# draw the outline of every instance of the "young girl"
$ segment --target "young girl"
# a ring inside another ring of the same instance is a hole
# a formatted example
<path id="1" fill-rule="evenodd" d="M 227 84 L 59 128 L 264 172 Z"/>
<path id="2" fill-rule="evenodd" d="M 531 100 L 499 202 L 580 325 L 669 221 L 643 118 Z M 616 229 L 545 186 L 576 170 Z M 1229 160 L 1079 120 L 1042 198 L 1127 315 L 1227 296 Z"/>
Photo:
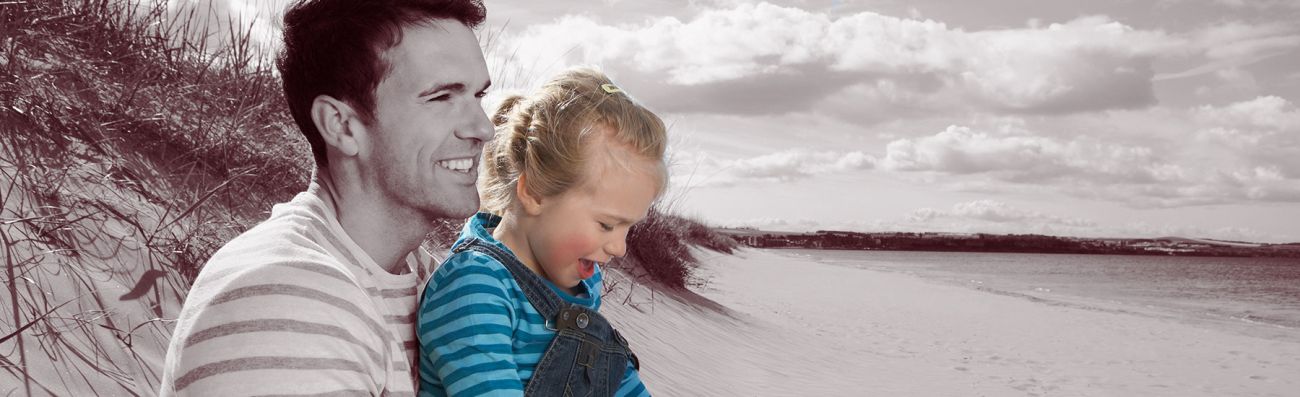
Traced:
<path id="1" fill-rule="evenodd" d="M 602 285 L 600 265 L 625 254 L 628 229 L 645 216 L 651 204 L 665 188 L 667 176 L 664 158 L 666 135 L 662 120 L 635 102 L 601 73 L 587 68 L 562 72 L 530 97 L 508 97 L 496 113 L 497 136 L 484 150 L 479 183 L 483 211 L 468 220 L 446 261 L 435 271 L 422 296 L 417 330 L 420 346 L 420 396 L 517 395 L 648 396 L 637 373 L 638 361 L 620 334 L 598 312 Z"/>

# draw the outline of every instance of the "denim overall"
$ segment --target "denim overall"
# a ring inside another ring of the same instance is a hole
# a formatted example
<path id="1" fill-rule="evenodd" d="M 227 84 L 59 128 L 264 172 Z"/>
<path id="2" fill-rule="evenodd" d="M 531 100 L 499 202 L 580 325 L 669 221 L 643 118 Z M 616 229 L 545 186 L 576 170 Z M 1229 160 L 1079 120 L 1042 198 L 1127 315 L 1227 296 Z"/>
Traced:
<path id="1" fill-rule="evenodd" d="M 595 311 L 580 305 L 568 303 L 551 290 L 541 277 L 527 268 L 513 255 L 496 246 L 476 238 L 468 238 L 453 248 L 452 254 L 470 250 L 486 254 L 505 265 L 521 288 L 529 301 L 546 321 L 546 328 L 556 331 L 556 336 L 544 353 L 525 388 L 525 396 L 613 396 L 624 377 L 628 360 L 639 370 L 639 361 L 624 339 L 605 318 Z"/>

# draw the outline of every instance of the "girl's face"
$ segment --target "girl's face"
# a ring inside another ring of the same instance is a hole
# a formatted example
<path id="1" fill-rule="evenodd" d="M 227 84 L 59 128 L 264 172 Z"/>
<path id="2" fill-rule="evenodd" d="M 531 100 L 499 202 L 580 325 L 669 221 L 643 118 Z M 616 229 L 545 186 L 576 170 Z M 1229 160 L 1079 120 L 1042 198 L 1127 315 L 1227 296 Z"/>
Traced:
<path id="1" fill-rule="evenodd" d="M 573 293 L 580 281 L 593 276 L 595 263 L 603 264 L 626 253 L 626 236 L 631 226 L 645 217 L 659 187 L 659 169 L 656 163 L 632 154 L 622 148 L 596 147 L 605 145 L 602 139 L 592 143 L 593 150 L 589 150 L 586 181 L 560 195 L 541 199 L 539 208 L 522 230 L 534 264 L 529 264 L 533 269 L 556 285 Z"/>

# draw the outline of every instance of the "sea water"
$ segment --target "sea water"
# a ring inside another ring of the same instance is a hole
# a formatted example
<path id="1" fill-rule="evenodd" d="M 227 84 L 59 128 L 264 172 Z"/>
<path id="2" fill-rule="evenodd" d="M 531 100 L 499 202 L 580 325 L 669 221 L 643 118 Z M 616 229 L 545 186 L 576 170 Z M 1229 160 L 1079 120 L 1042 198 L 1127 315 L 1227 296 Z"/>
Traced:
<path id="1" fill-rule="evenodd" d="M 828 250 L 788 249 L 775 252 L 807 258 L 831 265 L 908 274 L 931 280 L 1034 301 L 1044 304 L 1161 318 L 1224 329 L 1262 337 L 1300 340 L 1300 258 L 1248 258 L 1051 254 Z"/>

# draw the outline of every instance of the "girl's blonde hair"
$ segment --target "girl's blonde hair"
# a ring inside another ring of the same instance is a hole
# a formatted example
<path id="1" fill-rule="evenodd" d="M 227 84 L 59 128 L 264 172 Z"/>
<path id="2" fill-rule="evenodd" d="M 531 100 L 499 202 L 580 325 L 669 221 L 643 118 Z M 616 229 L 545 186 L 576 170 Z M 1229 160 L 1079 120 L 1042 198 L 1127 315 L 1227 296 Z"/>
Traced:
<path id="1" fill-rule="evenodd" d="M 525 188 L 530 194 L 543 198 L 559 195 L 582 183 L 586 176 L 587 160 L 584 149 L 602 129 L 596 126 L 607 127 L 611 132 L 603 139 L 622 145 L 631 153 L 656 163 L 659 182 L 658 190 L 661 194 L 668 182 L 664 158 L 667 139 L 665 126 L 659 117 L 632 99 L 601 72 L 588 68 L 576 68 L 565 71 L 554 77 L 529 97 L 513 95 L 504 99 L 493 116 L 497 137 L 485 146 L 478 187 L 483 210 L 500 214 L 517 200 L 516 187 L 521 175 L 525 176 Z"/>

